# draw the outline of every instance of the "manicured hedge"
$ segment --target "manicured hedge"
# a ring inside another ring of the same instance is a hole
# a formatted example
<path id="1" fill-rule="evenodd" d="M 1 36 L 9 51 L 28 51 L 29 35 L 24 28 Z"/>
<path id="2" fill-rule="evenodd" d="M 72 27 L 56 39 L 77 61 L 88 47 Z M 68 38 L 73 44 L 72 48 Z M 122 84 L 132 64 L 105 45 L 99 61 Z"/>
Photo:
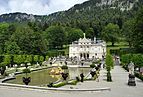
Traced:
<path id="1" fill-rule="evenodd" d="M 115 55 L 120 55 L 120 56 L 125 54 L 134 53 L 135 53 L 135 49 L 131 48 L 121 48 L 119 49 L 110 49 L 110 54 Z"/>
<path id="2" fill-rule="evenodd" d="M 48 51 L 47 56 L 51 57 L 55 57 L 61 55 L 65 55 L 65 51 L 61 50 L 54 50 L 52 51 Z"/>
<path id="3" fill-rule="evenodd" d="M 135 76 L 143 81 L 143 75 L 139 74 L 140 73 L 135 72 Z"/>
<path id="4" fill-rule="evenodd" d="M 110 54 L 114 54 L 112 55 L 116 54 L 114 55 L 120 55 L 120 49 L 110 49 Z"/>
<path id="5" fill-rule="evenodd" d="M 76 80 L 72 80 L 67 82 L 69 83 L 67 84 L 72 85 L 76 85 L 78 81 Z"/>
<path id="6" fill-rule="evenodd" d="M 135 67 L 143 67 L 143 54 L 126 54 L 121 56 L 121 60 L 122 64 L 126 64 L 127 65 L 132 61 L 135 65 Z"/>
<path id="7" fill-rule="evenodd" d="M 53 84 L 53 87 L 57 88 L 62 86 L 66 85 L 66 82 L 64 81 L 62 82 L 60 82 L 56 84 Z"/>

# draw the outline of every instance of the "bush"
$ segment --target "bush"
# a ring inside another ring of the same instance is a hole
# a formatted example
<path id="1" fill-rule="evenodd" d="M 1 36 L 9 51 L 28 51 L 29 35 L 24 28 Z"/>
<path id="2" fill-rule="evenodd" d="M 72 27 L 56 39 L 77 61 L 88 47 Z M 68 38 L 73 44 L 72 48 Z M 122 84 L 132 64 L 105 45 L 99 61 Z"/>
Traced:
<path id="1" fill-rule="evenodd" d="M 66 65 L 64 65 L 60 68 L 64 69 L 68 69 L 68 66 Z"/>
<path id="2" fill-rule="evenodd" d="M 132 61 L 135 65 L 135 67 L 142 67 L 143 65 L 143 54 L 126 54 L 121 56 L 121 60 L 123 64 L 128 64 Z"/>
<path id="3" fill-rule="evenodd" d="M 91 64 L 90 66 L 91 68 L 95 68 L 96 67 L 95 64 Z"/>
<path id="4" fill-rule="evenodd" d="M 143 81 L 143 75 L 139 74 L 140 73 L 135 72 L 135 76 Z"/>
<path id="5" fill-rule="evenodd" d="M 115 55 L 119 55 L 120 53 L 120 49 L 110 49 L 110 54 Z"/>
<path id="6" fill-rule="evenodd" d="M 47 56 L 51 57 L 60 56 L 58 55 L 63 55 L 64 56 L 65 55 L 65 51 L 63 50 L 52 50 L 47 52 Z"/>
<path id="7" fill-rule="evenodd" d="M 98 64 L 102 61 L 100 60 L 101 59 L 97 60 L 91 63 L 95 64 Z"/>
<path id="8" fill-rule="evenodd" d="M 133 48 L 120 48 L 120 56 L 123 55 L 131 53 L 136 53 L 135 49 Z"/>
<path id="9" fill-rule="evenodd" d="M 31 72 L 29 68 L 25 68 L 27 69 L 23 69 L 23 73 L 30 73 Z"/>
<path id="10" fill-rule="evenodd" d="M 126 54 L 121 56 L 121 60 L 123 64 L 127 64 L 130 63 L 131 59 L 132 61 L 132 54 Z"/>
<path id="11" fill-rule="evenodd" d="M 110 71 L 108 71 L 107 74 L 107 81 L 110 82 L 112 81 L 112 79 Z"/>

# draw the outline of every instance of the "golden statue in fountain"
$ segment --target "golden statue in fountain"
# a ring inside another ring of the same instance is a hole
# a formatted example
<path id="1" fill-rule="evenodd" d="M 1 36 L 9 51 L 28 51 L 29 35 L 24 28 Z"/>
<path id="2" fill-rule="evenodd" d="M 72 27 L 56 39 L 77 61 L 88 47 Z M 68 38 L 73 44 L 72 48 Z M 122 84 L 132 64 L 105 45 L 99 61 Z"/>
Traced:
<path id="1" fill-rule="evenodd" d="M 63 71 L 61 67 L 53 67 L 50 72 L 51 75 L 59 75 L 64 72 L 64 69 Z"/>

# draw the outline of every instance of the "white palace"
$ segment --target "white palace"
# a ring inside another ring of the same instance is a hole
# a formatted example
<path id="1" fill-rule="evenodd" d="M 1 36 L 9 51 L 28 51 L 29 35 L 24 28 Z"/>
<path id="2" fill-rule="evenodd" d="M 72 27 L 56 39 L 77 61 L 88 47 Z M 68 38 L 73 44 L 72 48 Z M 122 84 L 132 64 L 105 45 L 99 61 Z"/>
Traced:
<path id="1" fill-rule="evenodd" d="M 77 41 L 72 42 L 72 43 L 69 48 L 69 57 L 71 58 L 75 58 L 75 57 L 81 60 L 84 59 L 82 60 L 87 59 L 91 59 L 96 58 L 103 59 L 101 58 L 105 57 L 106 53 L 106 42 L 105 42 L 102 40 L 96 40 L 96 38 L 93 39 L 95 40 L 88 39 L 85 37 L 85 33 L 84 36 L 84 38 L 81 38 Z"/>

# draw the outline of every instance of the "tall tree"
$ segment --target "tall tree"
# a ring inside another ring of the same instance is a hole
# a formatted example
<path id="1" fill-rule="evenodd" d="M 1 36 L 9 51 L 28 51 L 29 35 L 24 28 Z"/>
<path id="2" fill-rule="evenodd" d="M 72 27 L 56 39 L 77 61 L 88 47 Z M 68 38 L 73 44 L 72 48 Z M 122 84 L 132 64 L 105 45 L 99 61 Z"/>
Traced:
<path id="1" fill-rule="evenodd" d="M 73 43 L 71 42 L 76 41 L 80 38 L 83 37 L 83 31 L 80 29 L 72 28 L 68 27 L 67 29 L 66 27 L 66 36 L 68 44 Z"/>
<path id="2" fill-rule="evenodd" d="M 5 43 L 5 48 L 4 49 L 5 53 L 10 54 L 20 54 L 21 53 L 20 48 L 17 44 L 16 42 L 8 41 Z"/>
<path id="3" fill-rule="evenodd" d="M 105 27 L 102 32 L 102 37 L 105 41 L 110 42 L 112 43 L 112 46 L 114 46 L 114 43 L 117 42 L 118 42 L 119 38 L 119 34 L 120 30 L 118 25 L 116 24 L 110 23 L 106 26 Z"/>
<path id="4" fill-rule="evenodd" d="M 95 35 L 94 30 L 93 28 L 88 28 L 87 30 L 86 28 L 85 34 L 86 32 L 86 37 L 92 39 L 94 39 Z"/>
<path id="5" fill-rule="evenodd" d="M 30 63 L 32 64 L 32 55 L 26 55 L 25 62 L 25 64 Z"/>
<path id="6" fill-rule="evenodd" d="M 5 54 L 4 59 L 3 61 L 5 65 L 10 65 L 11 61 L 11 56 L 10 55 L 6 55 Z"/>
<path id="7" fill-rule="evenodd" d="M 7 23 L 0 23 L 0 53 L 3 53 L 4 51 L 4 45 L 6 41 L 10 38 L 10 34 L 8 30 L 9 26 L 9 24 Z"/>
<path id="8" fill-rule="evenodd" d="M 62 47 L 65 42 L 65 36 L 66 38 L 63 27 L 61 26 L 51 26 L 45 31 L 46 33 L 47 38 L 50 48 L 62 48 Z"/>
<path id="9" fill-rule="evenodd" d="M 126 21 L 124 24 L 124 25 L 122 29 L 122 33 L 128 43 L 131 48 L 132 45 L 133 35 L 135 22 L 134 19 L 133 19 Z"/>
<path id="10" fill-rule="evenodd" d="M 143 6 L 139 11 L 135 20 L 135 24 L 133 38 L 133 45 L 136 49 L 138 52 L 142 52 L 143 54 Z"/>
<path id="11" fill-rule="evenodd" d="M 18 66 L 19 65 L 24 62 L 23 61 L 22 55 L 14 55 L 13 62 L 14 60 L 14 64 L 15 62 Z"/>
<path id="12" fill-rule="evenodd" d="M 23 27 L 16 30 L 16 31 L 12 36 L 11 40 L 17 43 L 17 44 L 20 48 L 22 52 L 23 50 L 23 53 L 30 54 L 45 54 L 46 52 L 47 47 L 44 39 L 42 36 L 43 35 L 39 32 L 33 32 L 33 30 L 32 30 L 28 27 Z"/>

